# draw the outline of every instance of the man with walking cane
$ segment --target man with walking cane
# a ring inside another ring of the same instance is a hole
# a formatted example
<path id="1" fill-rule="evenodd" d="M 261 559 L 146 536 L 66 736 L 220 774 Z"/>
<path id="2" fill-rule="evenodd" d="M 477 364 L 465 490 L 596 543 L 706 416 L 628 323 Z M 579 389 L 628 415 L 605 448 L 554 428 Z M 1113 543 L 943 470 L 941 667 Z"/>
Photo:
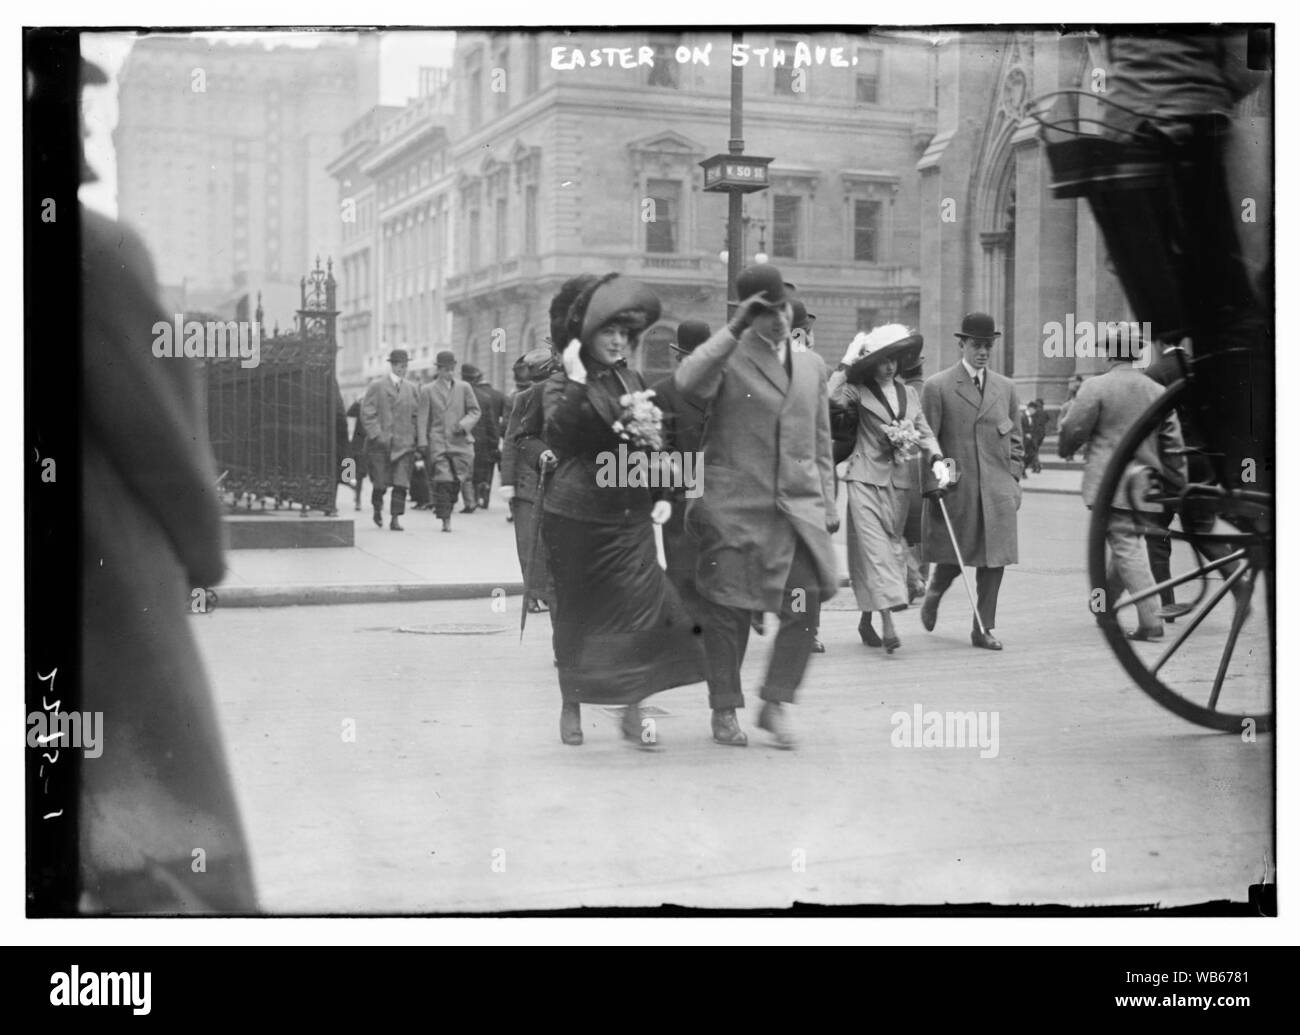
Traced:
<path id="1" fill-rule="evenodd" d="M 955 365 L 930 377 L 923 386 L 921 401 L 925 416 L 939 442 L 943 456 L 953 461 L 960 475 L 942 501 L 927 501 L 925 555 L 935 568 L 921 608 L 921 621 L 926 630 L 934 630 L 941 597 L 967 564 L 976 567 L 977 604 L 972 623 L 971 646 L 1001 651 L 1002 644 L 995 634 L 996 605 L 1005 565 L 1018 563 L 1017 514 L 1022 497 L 1023 445 L 1018 401 L 1012 380 L 989 369 L 992 349 L 1001 332 L 995 331 L 993 318 L 983 312 L 965 315 L 957 336 L 962 355 Z"/>

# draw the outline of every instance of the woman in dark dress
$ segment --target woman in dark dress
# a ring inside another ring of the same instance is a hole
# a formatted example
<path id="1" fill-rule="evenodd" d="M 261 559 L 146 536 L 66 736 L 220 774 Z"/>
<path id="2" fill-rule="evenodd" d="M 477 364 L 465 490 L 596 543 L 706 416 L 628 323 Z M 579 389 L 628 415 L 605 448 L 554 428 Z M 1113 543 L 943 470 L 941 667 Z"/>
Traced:
<path id="1" fill-rule="evenodd" d="M 657 449 L 655 421 L 629 422 L 627 396 L 646 390 L 640 375 L 626 365 L 626 357 L 638 344 L 641 332 L 659 318 L 660 304 L 652 292 L 641 283 L 612 274 L 585 288 L 568 312 L 563 368 L 542 385 L 547 444 L 559 461 L 546 486 L 542 533 L 555 583 L 554 642 L 562 698 L 561 735 L 564 744 L 582 744 L 580 703 L 625 705 L 622 736 L 642 747 L 654 747 L 657 737 L 641 717 L 639 702 L 656 691 L 704 680 L 702 642 L 674 587 L 658 564 L 653 527 L 670 516 L 671 505 L 631 473 L 640 468 L 632 457 Z"/>

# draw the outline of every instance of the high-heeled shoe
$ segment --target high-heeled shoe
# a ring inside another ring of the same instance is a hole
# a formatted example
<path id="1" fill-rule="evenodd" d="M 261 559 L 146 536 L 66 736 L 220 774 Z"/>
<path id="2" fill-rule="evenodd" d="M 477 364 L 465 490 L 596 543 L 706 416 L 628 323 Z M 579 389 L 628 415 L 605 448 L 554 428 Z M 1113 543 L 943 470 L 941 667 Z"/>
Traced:
<path id="1" fill-rule="evenodd" d="M 863 643 L 869 647 L 878 648 L 882 646 L 882 641 L 873 628 L 870 612 L 862 612 L 858 627 L 858 632 Z"/>
<path id="2" fill-rule="evenodd" d="M 896 635 L 883 637 L 883 647 L 887 654 L 891 654 L 896 650 L 901 647 L 901 639 Z"/>
<path id="3" fill-rule="evenodd" d="M 583 735 L 581 727 L 580 703 L 564 703 L 562 707 L 560 722 L 561 739 L 565 745 L 578 746 L 583 744 Z"/>

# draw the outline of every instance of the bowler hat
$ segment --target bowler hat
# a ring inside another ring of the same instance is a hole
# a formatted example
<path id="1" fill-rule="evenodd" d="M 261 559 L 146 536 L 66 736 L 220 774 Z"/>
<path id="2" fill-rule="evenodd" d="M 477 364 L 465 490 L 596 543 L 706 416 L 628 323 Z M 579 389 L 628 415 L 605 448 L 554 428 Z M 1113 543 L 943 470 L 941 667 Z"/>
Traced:
<path id="1" fill-rule="evenodd" d="M 456 360 L 454 354 L 450 351 L 444 350 L 437 353 L 435 359 L 435 365 L 439 368 L 450 368 L 454 369 L 456 366 Z"/>
<path id="2" fill-rule="evenodd" d="M 549 348 L 539 347 L 524 354 L 516 363 L 517 378 L 535 383 L 548 379 L 552 373 L 560 368 L 558 360 L 553 350 Z"/>
<path id="3" fill-rule="evenodd" d="M 762 294 L 764 303 L 773 308 L 778 307 L 790 300 L 788 286 L 779 270 L 770 264 L 760 264 L 746 268 L 738 274 L 736 284 L 738 301 L 742 302 L 756 294 Z"/>
<path id="4" fill-rule="evenodd" d="M 706 322 L 697 319 L 685 320 L 677 326 L 676 343 L 670 347 L 676 352 L 687 355 L 711 336 L 710 326 Z"/>
<path id="5" fill-rule="evenodd" d="M 963 318 L 960 331 L 954 334 L 960 339 L 991 340 L 1001 336 L 1002 332 L 995 330 L 994 318 L 988 314 L 980 312 L 967 313 Z"/>
<path id="6" fill-rule="evenodd" d="M 407 351 L 403 349 L 398 348 L 391 351 L 387 359 L 390 364 L 409 363 L 409 355 Z"/>
<path id="7" fill-rule="evenodd" d="M 793 299 L 791 303 L 793 312 L 791 325 L 793 329 L 800 329 L 809 330 L 812 322 L 816 320 L 816 315 L 808 312 L 806 305 L 800 299 Z"/>

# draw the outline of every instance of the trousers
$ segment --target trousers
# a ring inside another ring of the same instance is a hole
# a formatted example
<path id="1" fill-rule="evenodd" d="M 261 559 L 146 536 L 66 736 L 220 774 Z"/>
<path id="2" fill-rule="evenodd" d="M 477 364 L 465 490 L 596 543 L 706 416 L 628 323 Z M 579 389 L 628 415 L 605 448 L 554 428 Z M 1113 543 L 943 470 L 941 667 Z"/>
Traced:
<path id="1" fill-rule="evenodd" d="M 976 591 L 978 611 L 986 630 L 995 629 L 997 600 L 1004 571 L 1004 567 L 977 567 L 976 572 Z M 929 592 L 937 598 L 941 598 L 953 581 L 961 576 L 961 567 L 955 564 L 945 563 L 936 563 L 933 567 L 933 573 Z M 979 625 L 972 614 L 972 631 L 979 631 Z"/>
<path id="2" fill-rule="evenodd" d="M 820 621 L 820 595 L 818 573 L 811 554 L 801 540 L 797 540 L 795 553 L 782 598 L 779 627 L 760 697 L 764 701 L 792 703 L 804 676 Z M 752 610 L 698 597 L 698 617 L 703 629 L 706 677 L 708 682 L 710 707 L 714 709 L 739 708 L 744 706 L 740 675 L 751 627 Z"/>

